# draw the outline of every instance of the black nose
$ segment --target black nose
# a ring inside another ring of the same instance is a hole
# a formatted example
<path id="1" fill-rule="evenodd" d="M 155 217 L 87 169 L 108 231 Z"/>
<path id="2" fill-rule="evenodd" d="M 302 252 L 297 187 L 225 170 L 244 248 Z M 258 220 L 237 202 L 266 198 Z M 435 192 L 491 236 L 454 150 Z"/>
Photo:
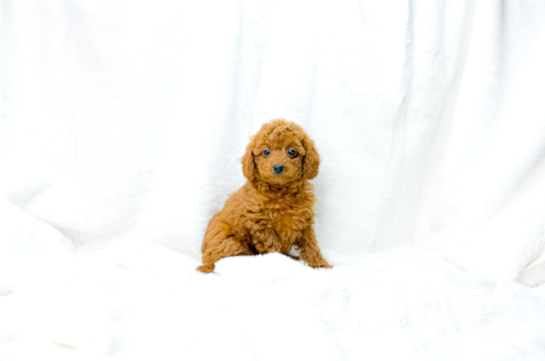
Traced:
<path id="1" fill-rule="evenodd" d="M 283 172 L 284 168 L 284 166 L 280 164 L 275 164 L 273 167 L 274 172 L 277 174 L 279 174 Z"/>

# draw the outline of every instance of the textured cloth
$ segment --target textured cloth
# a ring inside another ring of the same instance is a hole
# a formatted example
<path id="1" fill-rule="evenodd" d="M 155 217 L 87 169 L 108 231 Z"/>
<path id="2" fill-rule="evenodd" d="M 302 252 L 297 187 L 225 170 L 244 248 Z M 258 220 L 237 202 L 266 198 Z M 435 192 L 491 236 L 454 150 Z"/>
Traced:
<path id="1" fill-rule="evenodd" d="M 545 2 L 538 0 L 514 1 L 470 0 L 406 1 L 241 1 L 15 0 L 0 4 L 0 360 L 29 360 L 40 350 L 55 360 L 64 357 L 131 359 L 142 354 L 154 358 L 218 359 L 239 351 L 240 360 L 315 359 L 409 359 L 482 360 L 545 359 L 545 255 L 545 113 L 542 105 L 545 98 Z M 336 267 L 331 272 L 315 271 L 278 255 L 221 260 L 215 275 L 196 274 L 203 234 L 211 217 L 244 182 L 240 161 L 250 136 L 272 118 L 285 118 L 299 123 L 315 141 L 322 160 L 319 176 L 312 181 L 316 190 L 316 236 L 327 260 Z"/>

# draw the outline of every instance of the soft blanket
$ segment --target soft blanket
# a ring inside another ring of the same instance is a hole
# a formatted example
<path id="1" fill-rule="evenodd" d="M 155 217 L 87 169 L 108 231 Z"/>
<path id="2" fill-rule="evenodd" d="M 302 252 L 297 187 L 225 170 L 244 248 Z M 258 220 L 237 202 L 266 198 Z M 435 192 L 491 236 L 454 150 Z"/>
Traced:
<path id="1" fill-rule="evenodd" d="M 132 238 L 116 242 L 104 251 L 81 254 L 63 265 L 40 271 L 33 280 L 0 301 L 2 360 L 111 360 L 364 360 L 542 360 L 545 353 L 543 338 L 545 326 L 545 287 L 530 288 L 511 282 L 497 282 L 482 276 L 461 271 L 434 253 L 401 251 L 344 256 L 329 252 L 325 254 L 336 266 L 332 271 L 314 270 L 279 254 L 228 258 L 218 262 L 216 274 L 205 275 L 195 272 L 196 260 L 144 240 Z"/>

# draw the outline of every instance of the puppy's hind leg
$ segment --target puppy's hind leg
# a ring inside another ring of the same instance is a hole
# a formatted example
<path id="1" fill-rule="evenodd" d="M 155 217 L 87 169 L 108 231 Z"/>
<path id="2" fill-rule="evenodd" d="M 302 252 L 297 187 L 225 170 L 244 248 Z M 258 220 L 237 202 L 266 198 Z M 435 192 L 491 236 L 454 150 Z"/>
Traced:
<path id="1" fill-rule="evenodd" d="M 242 242 L 232 235 L 228 236 L 222 232 L 220 232 L 204 242 L 202 252 L 203 265 L 197 267 L 197 270 L 206 273 L 214 272 L 215 265 L 214 267 L 215 262 L 222 258 L 240 255 L 249 255 L 253 254 L 246 243 Z"/>

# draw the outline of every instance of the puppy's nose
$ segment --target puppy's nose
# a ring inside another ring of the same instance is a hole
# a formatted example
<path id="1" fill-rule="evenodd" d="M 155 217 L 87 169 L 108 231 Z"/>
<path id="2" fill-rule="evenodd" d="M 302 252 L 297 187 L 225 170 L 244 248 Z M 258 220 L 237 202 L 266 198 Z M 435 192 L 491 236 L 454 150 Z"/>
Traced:
<path id="1" fill-rule="evenodd" d="M 283 172 L 284 168 L 284 166 L 280 164 L 275 164 L 273 167 L 274 172 L 277 174 L 279 174 Z"/>

